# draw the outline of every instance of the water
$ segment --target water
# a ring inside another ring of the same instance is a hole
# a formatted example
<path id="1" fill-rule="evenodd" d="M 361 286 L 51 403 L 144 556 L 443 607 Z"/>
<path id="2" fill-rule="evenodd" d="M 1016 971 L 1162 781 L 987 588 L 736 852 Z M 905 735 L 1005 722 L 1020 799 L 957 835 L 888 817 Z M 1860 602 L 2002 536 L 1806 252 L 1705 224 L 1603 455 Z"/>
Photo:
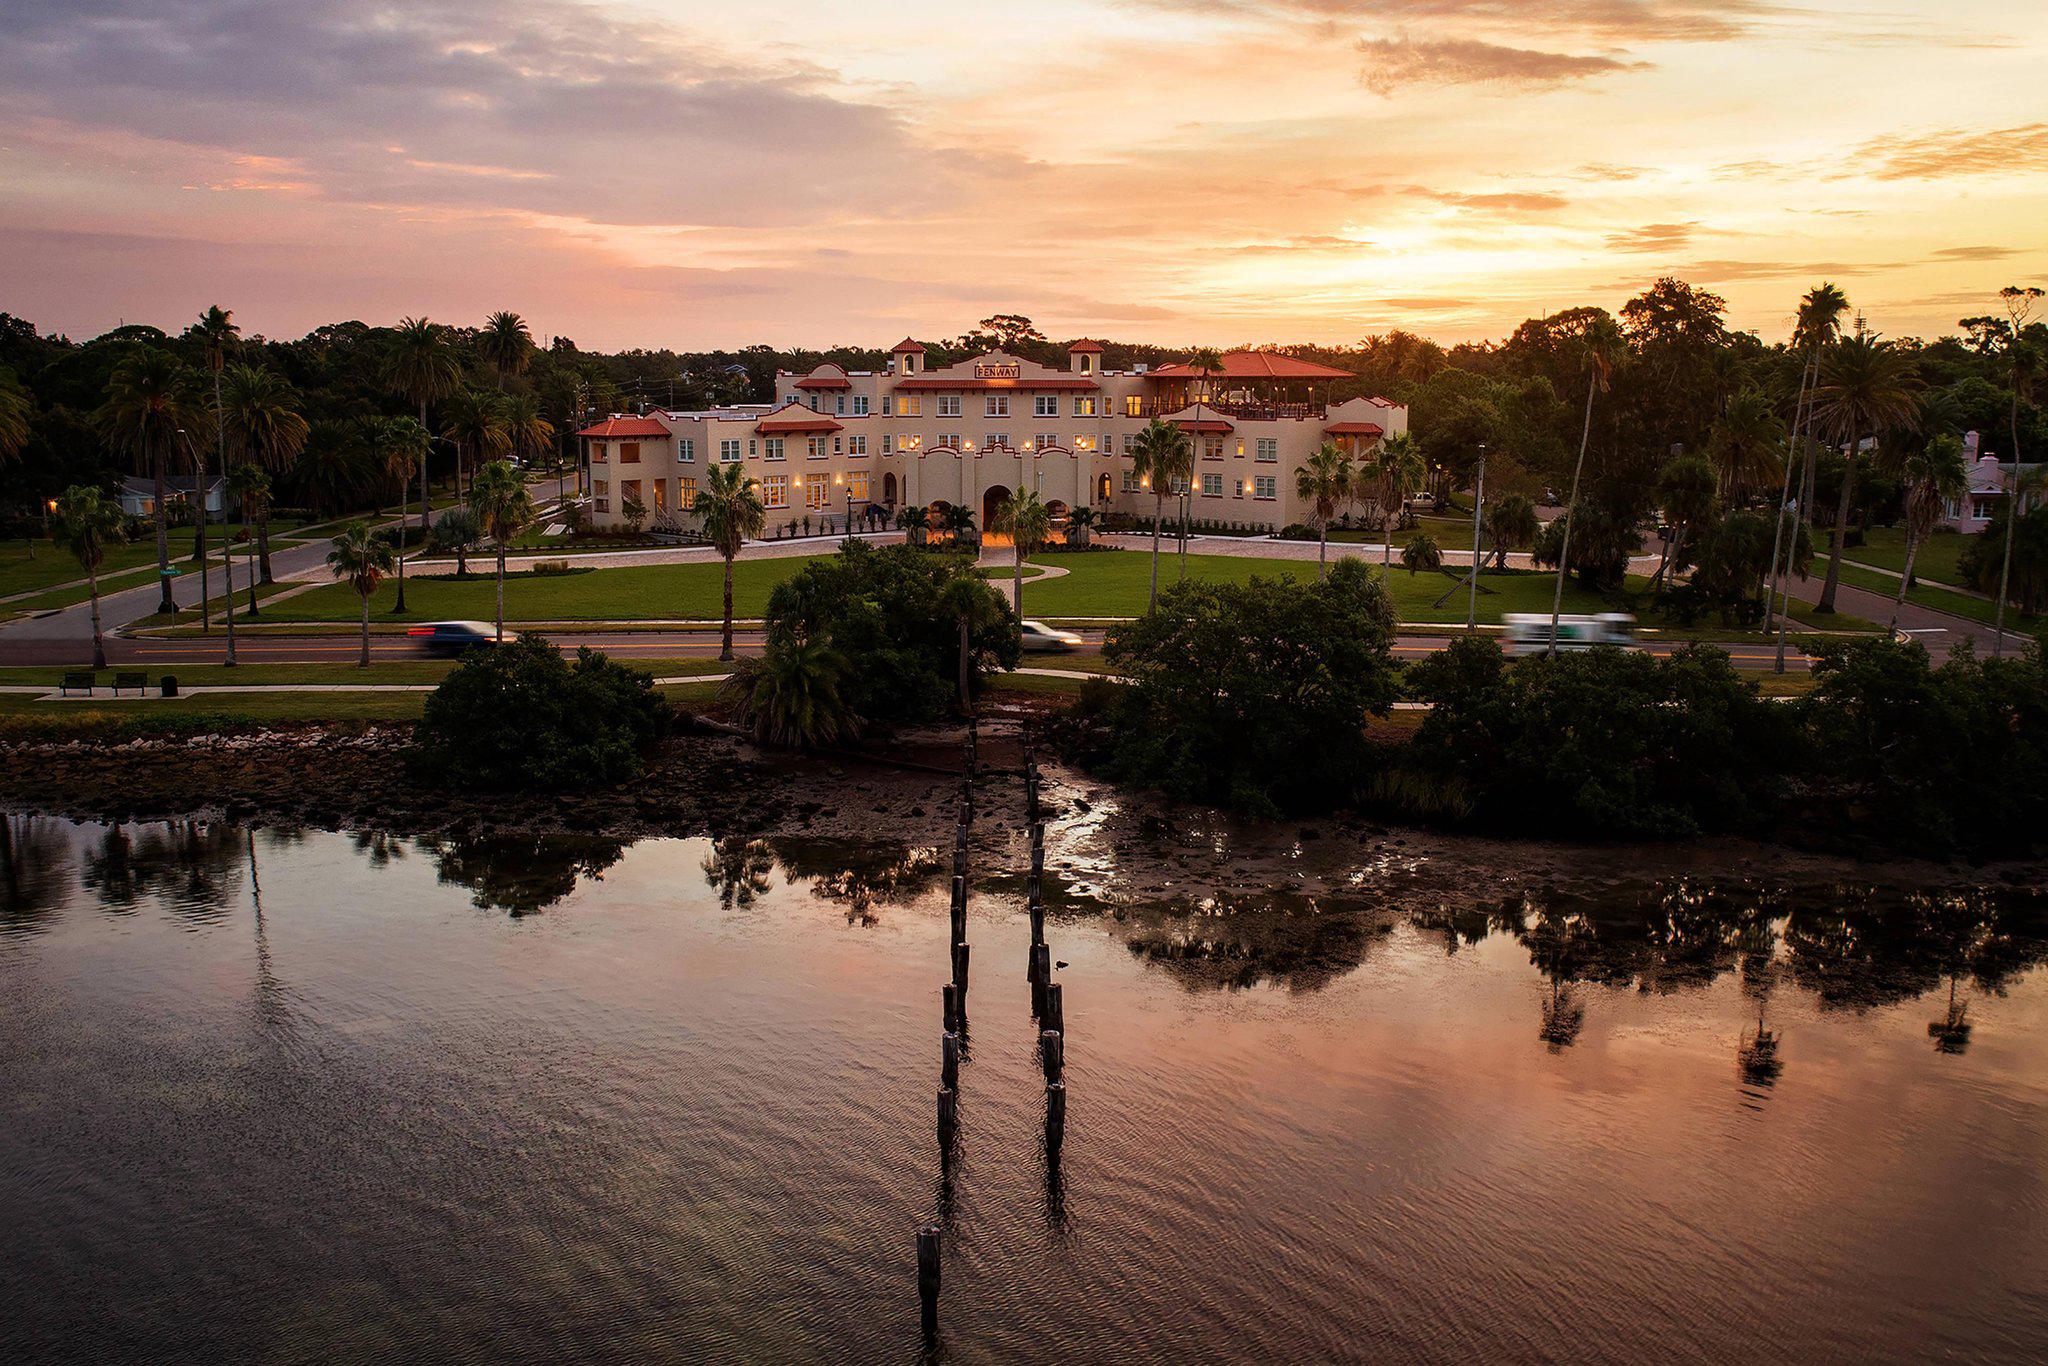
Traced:
<path id="1" fill-rule="evenodd" d="M 1604 895 L 1412 908 L 1288 897 L 1184 905 L 1075 904 L 1049 930 L 1067 996 L 1069 1127 L 1057 1174 L 1048 1172 L 1023 962 L 1029 929 L 1009 894 L 978 897 L 959 1159 L 943 1177 L 931 1137 L 946 926 L 943 861 L 930 849 L 700 840 L 435 842 L 191 825 L 104 827 L 13 817 L 0 936 L 0 1352 L 6 1360 L 916 1360 L 913 1230 L 929 1218 L 947 1225 L 940 1354 L 954 1360 L 2039 1360 L 2048 1346 L 2048 972 L 2043 899 L 2011 892 L 1935 898 L 1659 884 Z M 1753 1048 L 1759 1018 L 1781 1041 L 1771 1057 Z"/>

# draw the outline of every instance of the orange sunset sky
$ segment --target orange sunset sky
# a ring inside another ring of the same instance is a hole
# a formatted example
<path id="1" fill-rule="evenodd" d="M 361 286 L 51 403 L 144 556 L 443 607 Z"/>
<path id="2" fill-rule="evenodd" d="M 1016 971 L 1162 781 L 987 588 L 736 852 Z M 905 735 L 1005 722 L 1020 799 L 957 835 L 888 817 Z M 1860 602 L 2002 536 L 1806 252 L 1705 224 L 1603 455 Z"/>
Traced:
<path id="1" fill-rule="evenodd" d="M 1995 306 L 1997 288 L 2048 274 L 2048 4 L 2001 0 L 1377 0 L 1016 0 L 1012 3 L 570 3 L 566 0 L 292 0 L 10 0 L 0 11 L 0 308 L 82 338 L 124 321 L 177 326 L 219 301 L 251 330 L 286 337 L 337 319 L 474 321 L 501 307 L 590 347 L 867 343 L 949 334 L 996 310 L 1028 313 L 1049 333 L 1166 342 L 1346 341 L 1399 325 L 1448 342 L 1503 334 L 1525 316 L 1585 302 L 1615 306 L 1658 274 L 1676 274 L 1727 296 L 1733 325 L 1778 338 L 1801 289 L 1834 277 L 1884 333 L 1931 335 Z"/>

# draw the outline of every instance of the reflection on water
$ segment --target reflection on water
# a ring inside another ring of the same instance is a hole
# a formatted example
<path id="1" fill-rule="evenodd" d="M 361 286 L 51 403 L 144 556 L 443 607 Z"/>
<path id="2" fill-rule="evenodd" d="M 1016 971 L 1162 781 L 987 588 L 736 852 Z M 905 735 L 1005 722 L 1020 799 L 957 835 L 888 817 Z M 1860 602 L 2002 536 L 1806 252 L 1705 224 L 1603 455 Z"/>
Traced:
<path id="1" fill-rule="evenodd" d="M 2035 1359 L 2048 1333 L 2048 1049 L 2048 898 L 2030 888 L 1922 893 L 1681 880 L 1421 906 L 1293 892 L 1178 902 L 1066 894 L 1051 933 L 1068 999 L 1070 1124 L 1058 1162 L 1046 1161 L 1019 900 L 993 875 L 974 903 L 974 1050 L 962 1067 L 960 1153 L 942 1175 L 930 1140 L 948 872 L 939 850 L 874 842 L 306 835 L 194 822 L 104 828 L 16 815 L 0 823 L 0 1224 L 1 1355 L 9 1360 L 478 1358 L 875 1360 L 918 1351 L 910 1230 L 931 1217 L 947 1226 L 942 1353 L 966 1359 Z"/>

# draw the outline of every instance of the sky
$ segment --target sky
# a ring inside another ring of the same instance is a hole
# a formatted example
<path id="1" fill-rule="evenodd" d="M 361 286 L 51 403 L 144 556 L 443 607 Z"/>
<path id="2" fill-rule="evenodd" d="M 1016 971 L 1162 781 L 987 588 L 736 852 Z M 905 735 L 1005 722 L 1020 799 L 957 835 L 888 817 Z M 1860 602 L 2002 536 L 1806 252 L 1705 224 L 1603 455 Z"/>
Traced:
<path id="1" fill-rule="evenodd" d="M 1659 275 L 1675 275 L 1727 297 L 1731 325 L 1780 338 L 1803 289 L 1833 278 L 1883 334 L 1932 336 L 1996 307 L 2001 285 L 2048 282 L 2048 5 L 2034 0 L 935 0 L 726 0 L 7 0 L 0 8 L 0 309 L 82 339 L 125 321 L 176 327 L 219 302 L 251 332 L 290 338 L 331 320 L 473 322 L 502 307 L 587 348 L 865 344 L 955 335 L 992 312 L 1025 313 L 1053 338 L 1091 335 L 1172 345 L 1352 341 L 1399 326 L 1450 343 L 1506 335 L 1522 318 L 1590 302 L 1614 308 Z"/>

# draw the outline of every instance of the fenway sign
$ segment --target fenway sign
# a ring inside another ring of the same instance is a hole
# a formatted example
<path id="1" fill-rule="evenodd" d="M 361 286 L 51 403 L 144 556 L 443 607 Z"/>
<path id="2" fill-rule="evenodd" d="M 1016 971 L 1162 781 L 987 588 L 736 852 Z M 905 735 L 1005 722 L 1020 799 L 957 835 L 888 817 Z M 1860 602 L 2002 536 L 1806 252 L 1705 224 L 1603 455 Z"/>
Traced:
<path id="1" fill-rule="evenodd" d="M 980 379 L 1018 379 L 1020 375 L 1020 365 L 1016 362 L 977 362 L 975 368 L 975 378 Z"/>

